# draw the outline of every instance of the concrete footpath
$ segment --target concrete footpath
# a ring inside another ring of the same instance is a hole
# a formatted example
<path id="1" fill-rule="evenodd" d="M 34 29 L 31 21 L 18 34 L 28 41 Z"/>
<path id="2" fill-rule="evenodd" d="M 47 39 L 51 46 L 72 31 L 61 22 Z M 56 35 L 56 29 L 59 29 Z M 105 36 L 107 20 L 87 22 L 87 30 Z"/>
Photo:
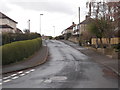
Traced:
<path id="1" fill-rule="evenodd" d="M 45 45 L 41 47 L 41 49 L 32 56 L 27 59 L 27 60 L 16 63 L 9 65 L 3 66 L 2 69 L 2 74 L 13 72 L 23 70 L 37 66 L 41 64 L 45 63 L 46 59 L 47 61 L 48 53 L 48 47 Z"/>
<path id="2" fill-rule="evenodd" d="M 84 48 L 79 46 L 79 45 L 69 41 L 63 40 L 61 41 L 63 42 L 78 50 L 91 58 L 91 60 L 95 60 L 94 61 L 101 64 L 110 69 L 119 75 L 120 75 L 119 69 L 120 71 L 120 69 L 118 65 L 119 65 L 119 60 L 118 59 L 114 59 L 110 58 L 105 55 L 94 50 L 90 48 Z"/>

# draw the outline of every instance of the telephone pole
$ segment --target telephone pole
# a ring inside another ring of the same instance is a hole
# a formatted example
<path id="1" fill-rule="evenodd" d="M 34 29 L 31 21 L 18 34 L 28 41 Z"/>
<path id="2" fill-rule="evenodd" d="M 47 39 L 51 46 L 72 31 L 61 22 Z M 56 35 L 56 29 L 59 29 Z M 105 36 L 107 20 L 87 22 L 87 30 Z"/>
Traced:
<path id="1" fill-rule="evenodd" d="M 78 40 L 80 45 L 80 33 L 81 35 L 80 28 L 80 7 L 78 8 L 79 20 L 79 27 L 78 25 L 79 33 L 79 38 L 78 36 L 79 39 Z"/>
<path id="2" fill-rule="evenodd" d="M 80 24 L 80 6 L 78 10 L 79 10 L 78 13 L 79 11 L 79 24 Z"/>

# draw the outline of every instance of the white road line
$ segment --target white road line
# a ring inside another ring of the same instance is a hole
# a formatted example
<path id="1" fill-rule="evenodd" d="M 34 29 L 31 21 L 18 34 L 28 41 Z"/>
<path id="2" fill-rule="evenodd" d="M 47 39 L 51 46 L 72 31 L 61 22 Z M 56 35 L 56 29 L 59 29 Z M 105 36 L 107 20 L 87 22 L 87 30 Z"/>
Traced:
<path id="1" fill-rule="evenodd" d="M 9 78 L 8 80 L 2 81 L 5 83 L 11 81 Z"/>
<path id="2" fill-rule="evenodd" d="M 13 74 L 10 76 L 16 76 L 18 74 Z"/>
<path id="3" fill-rule="evenodd" d="M 19 74 L 24 73 L 22 72 L 24 71 L 20 71 L 20 72 L 17 73 Z"/>
<path id="4" fill-rule="evenodd" d="M 1 82 L 3 80 L 1 79 L 0 79 Z"/>
<path id="5" fill-rule="evenodd" d="M 11 77 L 12 76 L 7 76 L 9 77 L 5 77 L 2 79 L 7 79 Z"/>
<path id="6" fill-rule="evenodd" d="M 32 72 L 36 70 L 34 69 L 29 70 L 32 71 Z"/>
<path id="7" fill-rule="evenodd" d="M 14 77 L 11 79 L 16 79 L 20 77 L 18 76 Z"/>
<path id="8" fill-rule="evenodd" d="M 26 74 L 21 74 L 18 76 L 24 76 Z"/>
<path id="9" fill-rule="evenodd" d="M 24 72 L 27 74 L 31 72 L 32 71 L 26 71 L 28 72 Z"/>
<path id="10" fill-rule="evenodd" d="M 3 84 L 1 83 L 0 83 L 1 86 Z"/>

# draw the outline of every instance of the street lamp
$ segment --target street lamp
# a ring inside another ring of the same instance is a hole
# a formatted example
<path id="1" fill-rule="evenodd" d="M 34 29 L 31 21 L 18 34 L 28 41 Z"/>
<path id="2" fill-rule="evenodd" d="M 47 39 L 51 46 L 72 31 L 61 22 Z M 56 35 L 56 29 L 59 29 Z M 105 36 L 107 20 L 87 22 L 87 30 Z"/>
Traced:
<path id="1" fill-rule="evenodd" d="M 28 27 L 30 33 L 30 18 L 28 21 Z"/>
<path id="2" fill-rule="evenodd" d="M 55 36 L 55 26 L 53 26 L 54 30 L 54 38 Z"/>
<path id="3" fill-rule="evenodd" d="M 41 33 L 41 16 L 44 14 L 40 14 L 40 35 Z"/>

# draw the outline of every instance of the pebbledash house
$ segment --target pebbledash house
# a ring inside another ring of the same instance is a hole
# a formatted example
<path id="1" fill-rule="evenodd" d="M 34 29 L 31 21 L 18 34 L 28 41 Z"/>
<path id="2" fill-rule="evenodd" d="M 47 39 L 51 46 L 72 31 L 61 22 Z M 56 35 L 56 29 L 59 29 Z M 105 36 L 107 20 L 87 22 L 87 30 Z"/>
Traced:
<path id="1" fill-rule="evenodd" d="M 16 26 L 17 22 L 7 16 L 1 12 L 0 13 L 0 33 L 5 33 L 3 32 L 11 33 L 15 33 L 17 31 L 17 27 Z"/>

